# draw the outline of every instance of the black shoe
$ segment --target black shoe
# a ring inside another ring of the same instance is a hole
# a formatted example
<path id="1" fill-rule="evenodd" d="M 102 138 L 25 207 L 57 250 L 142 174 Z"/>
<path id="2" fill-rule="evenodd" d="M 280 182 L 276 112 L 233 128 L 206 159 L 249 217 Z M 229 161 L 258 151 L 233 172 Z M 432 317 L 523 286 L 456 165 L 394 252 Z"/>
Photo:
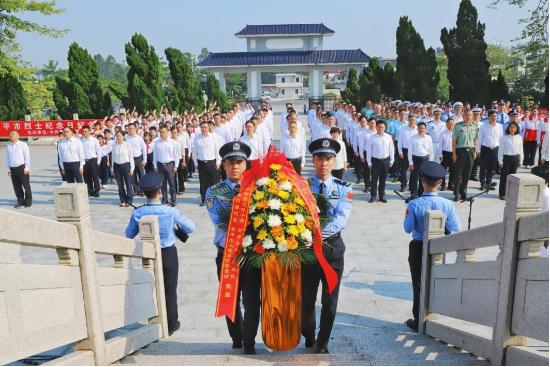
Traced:
<path id="1" fill-rule="evenodd" d="M 20 203 L 17 203 L 14 207 L 14 208 L 19 209 L 24 205 Z"/>
<path id="2" fill-rule="evenodd" d="M 399 192 L 403 193 L 406 192 L 406 187 L 401 187 L 399 191 Z"/>
<path id="3" fill-rule="evenodd" d="M 383 197 L 378 200 L 383 203 L 387 203 L 387 199 L 386 199 Z"/>
<path id="4" fill-rule="evenodd" d="M 315 346 L 315 338 L 306 338 L 304 344 L 305 348 L 314 348 Z"/>
<path id="5" fill-rule="evenodd" d="M 467 197 L 465 196 L 461 196 L 460 199 L 461 202 L 463 202 L 467 200 Z"/>
<path id="6" fill-rule="evenodd" d="M 416 332 L 418 331 L 418 327 L 416 321 L 412 319 L 408 319 L 405 323 L 407 326 Z"/>
<path id="7" fill-rule="evenodd" d="M 363 191 L 364 193 L 368 193 L 370 191 L 368 189 L 364 189 Z"/>
<path id="8" fill-rule="evenodd" d="M 488 191 L 493 191 L 497 189 L 493 186 L 486 186 L 486 189 L 490 190 Z"/>
<path id="9" fill-rule="evenodd" d="M 358 184 L 362 182 L 362 180 L 358 179 L 357 179 L 355 183 Z"/>
<path id="10" fill-rule="evenodd" d="M 500 201 L 501 200 L 505 200 L 505 196 L 499 196 Z"/>
<path id="11" fill-rule="evenodd" d="M 203 201 L 201 201 L 201 204 L 200 202 L 199 206 L 204 207 L 205 206 L 205 202 Z"/>
<path id="12" fill-rule="evenodd" d="M 314 351 L 314 353 L 319 354 L 329 354 L 329 351 L 327 347 L 323 347 L 316 345 Z"/>
<path id="13" fill-rule="evenodd" d="M 374 197 L 372 197 L 367 201 L 370 203 L 374 203 L 375 201 Z"/>
<path id="14" fill-rule="evenodd" d="M 235 339 L 233 340 L 232 349 L 242 349 L 243 345 L 241 340 L 237 340 Z"/>
<path id="15" fill-rule="evenodd" d="M 495 182 L 493 182 L 489 185 L 492 187 L 496 187 L 497 185 L 497 183 Z"/>
<path id="16" fill-rule="evenodd" d="M 174 327 L 175 328 L 169 329 L 169 336 L 170 336 L 176 331 L 180 328 L 180 323 L 181 322 L 177 321 Z"/>
<path id="17" fill-rule="evenodd" d="M 457 196 L 456 194 L 453 198 L 454 203 L 455 202 L 458 202 L 459 200 L 458 194 Z"/>
<path id="18" fill-rule="evenodd" d="M 254 345 L 250 346 L 248 346 L 244 345 L 244 354 L 249 355 L 255 355 L 256 353 L 255 347 Z"/>
<path id="19" fill-rule="evenodd" d="M 100 196 L 99 192 L 97 192 L 92 195 L 92 196 L 96 198 L 99 198 Z"/>
<path id="20" fill-rule="evenodd" d="M 32 203 L 25 203 L 24 206 L 26 208 L 33 206 L 32 205 Z"/>
<path id="21" fill-rule="evenodd" d="M 484 191 L 486 188 L 487 187 L 483 185 L 482 184 L 479 188 L 480 191 Z"/>

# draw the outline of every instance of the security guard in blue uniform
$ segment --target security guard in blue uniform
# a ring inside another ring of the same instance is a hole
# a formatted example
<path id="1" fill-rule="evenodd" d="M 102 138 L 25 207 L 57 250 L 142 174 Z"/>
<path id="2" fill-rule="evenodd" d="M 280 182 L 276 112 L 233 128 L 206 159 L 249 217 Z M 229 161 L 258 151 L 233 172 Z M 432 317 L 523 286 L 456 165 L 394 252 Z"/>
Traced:
<path id="1" fill-rule="evenodd" d="M 246 169 L 246 164 L 251 152 L 250 147 L 242 142 L 235 141 L 224 144 L 220 149 L 219 153 L 222 159 L 222 166 L 227 178 L 221 182 L 208 188 L 205 195 L 207 209 L 211 220 L 215 227 L 214 244 L 217 249 L 216 263 L 218 276 L 220 276 L 224 253 L 224 249 L 232 205 L 232 198 L 238 194 L 243 173 Z M 244 320 L 241 313 L 239 296 L 237 300 L 237 307 L 235 323 L 228 318 L 226 320 L 229 333 L 233 341 L 233 349 L 239 349 L 243 347 L 245 354 L 255 354 L 255 339 L 257 332 L 260 318 L 261 272 L 251 266 L 241 268 L 239 284 L 244 306 Z"/>
<path id="2" fill-rule="evenodd" d="M 316 175 L 311 181 L 311 192 L 327 195 L 331 205 L 327 213 L 321 213 L 332 219 L 322 227 L 323 249 L 324 256 L 337 273 L 338 282 L 332 294 L 329 294 L 327 281 L 318 263 L 312 264 L 303 264 L 302 269 L 302 334 L 305 338 L 305 348 L 315 348 L 316 353 L 328 353 L 328 344 L 334 321 L 336 315 L 340 282 L 344 267 L 344 259 L 345 245 L 341 236 L 341 231 L 345 228 L 352 206 L 352 188 L 349 184 L 331 175 L 337 153 L 340 151 L 340 145 L 336 140 L 325 138 L 314 140 L 308 147 L 313 156 L 313 163 Z M 322 290 L 320 326 L 316 341 L 315 337 L 316 322 L 315 313 L 315 305 L 320 280 L 322 283 Z"/>
<path id="3" fill-rule="evenodd" d="M 152 215 L 157 216 L 159 222 L 160 242 L 163 270 L 168 326 L 168 330 L 170 335 L 179 328 L 177 298 L 178 270 L 179 267 L 177 250 L 175 246 L 177 239 L 175 231 L 176 225 L 184 234 L 189 234 L 194 230 L 195 226 L 193 222 L 185 217 L 174 207 L 165 206 L 161 204 L 161 193 L 160 191 L 163 179 L 162 175 L 153 172 L 142 176 L 140 181 L 139 186 L 146 196 L 146 201 L 145 205 L 137 208 L 133 211 L 126 229 L 125 234 L 127 238 L 134 238 L 139 232 L 139 221 L 143 216 Z"/>
<path id="4" fill-rule="evenodd" d="M 446 215 L 445 234 L 460 231 L 460 223 L 453 203 L 449 200 L 437 196 L 437 189 L 445 176 L 446 172 L 445 168 L 438 163 L 431 161 L 427 161 L 422 166 L 422 178 L 421 180 L 424 190 L 423 196 L 409 202 L 407 207 L 406 214 L 404 221 L 404 229 L 406 233 L 412 233 L 413 238 L 409 245 L 409 256 L 408 260 L 410 269 L 413 292 L 413 313 L 414 319 L 410 319 L 406 321 L 407 326 L 416 331 L 418 330 L 420 288 L 421 284 L 422 250 L 424 231 L 424 215 L 429 210 L 440 210 Z"/>

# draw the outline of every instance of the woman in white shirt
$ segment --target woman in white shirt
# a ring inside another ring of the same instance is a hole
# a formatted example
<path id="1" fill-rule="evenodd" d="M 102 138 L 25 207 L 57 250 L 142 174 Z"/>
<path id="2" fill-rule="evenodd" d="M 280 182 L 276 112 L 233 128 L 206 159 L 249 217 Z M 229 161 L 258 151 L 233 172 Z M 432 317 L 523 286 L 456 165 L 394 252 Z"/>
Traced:
<path id="1" fill-rule="evenodd" d="M 519 133 L 519 127 L 517 123 L 511 122 L 508 126 L 505 134 L 500 141 L 498 153 L 498 158 L 500 169 L 501 167 L 500 174 L 499 199 L 503 200 L 505 199 L 506 187 L 506 182 L 508 174 L 515 174 L 523 158 L 523 143 L 521 135 Z"/>
<path id="2" fill-rule="evenodd" d="M 258 164 L 260 159 L 263 158 L 264 146 L 264 141 L 261 136 L 256 133 L 256 126 L 253 120 L 250 120 L 245 123 L 245 133 L 240 137 L 240 141 L 248 145 L 251 149 L 251 153 L 248 161 L 247 162 L 247 169 L 254 167 Z"/>
<path id="3" fill-rule="evenodd" d="M 332 139 L 338 141 L 341 147 L 340 151 L 337 154 L 334 167 L 331 173 L 334 177 L 341 179 L 344 173 L 347 169 L 348 164 L 347 161 L 347 156 L 346 147 L 341 137 L 341 132 L 340 128 L 336 127 L 332 127 L 330 131 Z"/>
<path id="4" fill-rule="evenodd" d="M 120 207 L 127 207 L 131 205 L 133 201 L 134 192 L 133 187 L 133 175 L 135 167 L 131 145 L 125 141 L 123 132 L 119 130 L 116 134 L 116 141 L 112 147 L 113 174 L 115 177 L 117 182 L 120 201 Z"/>

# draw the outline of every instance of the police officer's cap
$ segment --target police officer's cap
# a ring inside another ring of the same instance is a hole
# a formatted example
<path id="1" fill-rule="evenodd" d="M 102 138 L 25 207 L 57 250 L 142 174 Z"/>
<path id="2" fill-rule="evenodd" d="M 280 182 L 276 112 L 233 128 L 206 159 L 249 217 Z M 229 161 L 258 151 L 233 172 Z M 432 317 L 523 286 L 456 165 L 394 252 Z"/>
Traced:
<path id="1" fill-rule="evenodd" d="M 434 114 L 440 114 L 442 113 L 442 109 L 440 108 L 434 108 L 433 111 Z"/>
<path id="2" fill-rule="evenodd" d="M 513 110 L 509 112 L 508 115 L 509 116 L 516 116 L 519 114 L 514 110 Z"/>
<path id="3" fill-rule="evenodd" d="M 435 179 L 440 179 L 446 176 L 446 169 L 440 164 L 436 162 L 432 161 L 427 161 L 422 164 L 421 169 L 422 175 L 428 178 Z"/>
<path id="4" fill-rule="evenodd" d="M 507 103 L 505 101 L 501 99 L 498 103 L 500 105 L 504 105 Z"/>
<path id="5" fill-rule="evenodd" d="M 482 111 L 483 110 L 479 107 L 475 107 L 470 110 L 474 113 L 481 113 Z"/>
<path id="6" fill-rule="evenodd" d="M 487 114 L 488 116 L 493 114 L 497 114 L 499 112 L 495 109 L 489 109 L 487 112 Z"/>
<path id="7" fill-rule="evenodd" d="M 340 151 L 341 147 L 339 142 L 333 139 L 327 138 L 322 138 L 311 142 L 308 148 L 312 155 L 317 155 L 331 157 L 336 157 L 337 153 Z"/>
<path id="8" fill-rule="evenodd" d="M 251 148 L 247 144 L 237 141 L 229 142 L 225 144 L 220 148 L 219 153 L 222 159 L 226 160 L 248 160 L 251 153 Z"/>
<path id="9" fill-rule="evenodd" d="M 463 103 L 461 102 L 455 102 L 453 105 L 453 109 L 457 109 L 455 108 L 459 107 L 463 108 Z"/>
<path id="10" fill-rule="evenodd" d="M 163 177 L 161 174 L 154 172 L 150 172 L 141 177 L 140 181 L 139 182 L 139 188 L 144 191 L 153 191 L 159 189 L 161 186 L 163 181 Z"/>

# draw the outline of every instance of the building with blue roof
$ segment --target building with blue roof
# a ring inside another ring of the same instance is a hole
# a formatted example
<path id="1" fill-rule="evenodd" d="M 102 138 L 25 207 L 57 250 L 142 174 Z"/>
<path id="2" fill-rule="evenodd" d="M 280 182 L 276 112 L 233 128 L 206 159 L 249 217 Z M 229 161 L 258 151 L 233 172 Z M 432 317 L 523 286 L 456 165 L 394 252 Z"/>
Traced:
<path id="1" fill-rule="evenodd" d="M 247 100 L 255 104 L 260 102 L 262 97 L 261 78 L 261 72 L 290 73 L 309 73 L 309 96 L 310 104 L 316 102 L 323 103 L 323 73 L 330 72 L 346 71 L 354 67 L 360 72 L 370 59 L 361 49 L 347 50 L 327 50 L 323 49 L 324 38 L 333 35 L 334 31 L 323 24 L 286 24 L 264 25 L 247 25 L 234 36 L 245 39 L 247 44 L 247 52 L 224 52 L 216 53 L 212 52 L 202 61 L 197 66 L 213 73 L 220 82 L 220 86 L 225 92 L 225 74 L 232 73 L 247 73 Z"/>

